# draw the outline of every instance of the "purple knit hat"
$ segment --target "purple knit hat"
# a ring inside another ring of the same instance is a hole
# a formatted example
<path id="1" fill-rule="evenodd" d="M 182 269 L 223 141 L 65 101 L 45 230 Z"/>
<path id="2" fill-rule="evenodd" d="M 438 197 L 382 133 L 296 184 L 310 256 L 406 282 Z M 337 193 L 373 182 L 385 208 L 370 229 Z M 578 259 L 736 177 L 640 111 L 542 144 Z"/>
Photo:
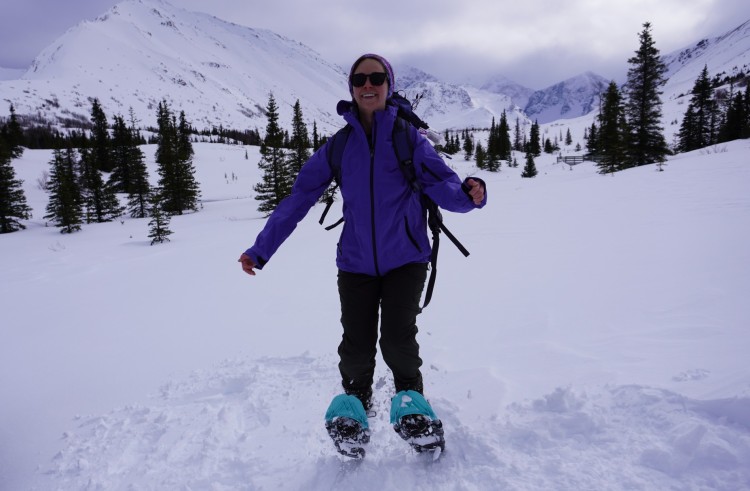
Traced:
<path id="1" fill-rule="evenodd" d="M 361 56 L 355 61 L 350 70 L 348 80 L 348 85 L 350 93 L 353 98 L 353 87 L 351 82 L 351 78 L 358 65 L 365 59 L 373 59 L 379 62 L 384 66 L 387 76 L 388 86 L 387 99 L 390 99 L 394 91 L 394 84 L 395 80 L 392 68 L 389 62 L 381 56 L 376 54 L 369 53 Z"/>

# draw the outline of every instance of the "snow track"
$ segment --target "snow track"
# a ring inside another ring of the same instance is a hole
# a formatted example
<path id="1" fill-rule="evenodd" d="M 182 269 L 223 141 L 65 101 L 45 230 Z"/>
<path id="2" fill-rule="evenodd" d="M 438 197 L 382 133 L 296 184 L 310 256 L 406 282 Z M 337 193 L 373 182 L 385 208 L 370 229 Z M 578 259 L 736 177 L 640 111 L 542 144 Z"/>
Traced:
<path id="1" fill-rule="evenodd" d="M 446 427 L 447 451 L 436 464 L 410 450 L 387 424 L 390 384 L 387 373 L 380 373 L 375 396 L 377 415 L 371 419 L 372 438 L 366 459 L 357 465 L 346 464 L 335 451 L 323 427 L 323 414 L 331 397 L 337 392 L 338 378 L 335 358 L 303 357 L 228 361 L 212 370 L 194 373 L 188 380 L 167 383 L 149 406 L 127 406 L 102 416 L 79 417 L 75 430 L 65 435 L 62 449 L 45 472 L 61 489 L 116 490 L 209 489 L 214 490 L 301 489 L 449 489 L 453 490 L 528 489 L 582 490 L 587 489 L 631 489 L 732 490 L 750 489 L 750 430 L 746 415 L 750 413 L 750 399 L 695 401 L 671 392 L 634 385 L 582 389 L 560 388 L 536 400 L 513 404 L 486 418 L 472 417 L 472 399 L 449 400 L 442 397 L 440 388 L 459 381 L 447 373 L 433 374 L 435 390 L 430 399 Z"/>

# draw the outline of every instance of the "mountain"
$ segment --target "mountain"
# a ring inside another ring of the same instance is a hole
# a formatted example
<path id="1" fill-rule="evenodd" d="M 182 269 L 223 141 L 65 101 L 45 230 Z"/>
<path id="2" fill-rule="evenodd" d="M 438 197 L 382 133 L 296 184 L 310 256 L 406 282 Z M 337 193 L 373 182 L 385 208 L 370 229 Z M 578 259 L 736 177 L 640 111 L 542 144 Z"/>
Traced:
<path id="1" fill-rule="evenodd" d="M 2 82 L 3 99 L 12 100 L 19 114 L 41 114 L 61 120 L 89 119 L 90 98 L 97 97 L 108 114 L 127 114 L 131 106 L 143 124 L 153 124 L 157 103 L 165 97 L 175 110 L 184 109 L 193 125 L 199 129 L 222 125 L 239 129 L 265 126 L 265 106 L 272 91 L 279 105 L 281 122 L 291 121 L 291 108 L 298 99 L 306 101 L 303 110 L 309 121 L 316 120 L 319 126 L 332 128 L 341 125 L 334 108 L 342 95 L 347 93 L 346 76 L 341 68 L 328 62 L 307 46 L 267 30 L 239 26 L 206 14 L 186 11 L 161 0 L 125 0 L 95 20 L 82 22 L 69 30 L 40 54 L 20 80 Z"/>
<path id="2" fill-rule="evenodd" d="M 663 56 L 663 60 L 667 66 L 667 74 L 668 80 L 664 87 L 662 98 L 665 104 L 663 121 L 670 134 L 678 131 L 691 97 L 691 92 L 696 80 L 703 68 L 707 67 L 710 78 L 724 81 L 716 90 L 729 92 L 732 88 L 727 79 L 744 73 L 746 84 L 750 75 L 750 19 L 734 29 L 715 37 L 703 39 L 688 47 L 674 51 Z M 734 90 L 744 89 L 744 85 L 735 85 Z"/>
<path id="3" fill-rule="evenodd" d="M 6 116 L 12 102 L 18 115 L 30 116 L 68 128 L 88 124 L 92 97 L 99 99 L 107 115 L 128 114 L 131 107 L 142 126 L 154 125 L 157 102 L 166 99 L 175 110 L 185 110 L 188 120 L 198 129 L 220 126 L 241 129 L 266 128 L 265 106 L 272 92 L 280 108 L 280 124 L 290 127 L 293 104 L 299 99 L 308 125 L 315 121 L 323 134 L 333 132 L 343 124 L 334 110 L 338 101 L 348 95 L 345 69 L 327 61 L 309 47 L 268 30 L 240 26 L 206 14 L 187 11 L 160 0 L 125 0 L 94 20 L 79 23 L 43 51 L 21 77 L 17 71 L 0 69 L 0 116 Z M 487 127 L 505 111 L 510 122 L 518 118 L 525 125 L 535 119 L 543 124 L 554 123 L 590 126 L 599 96 L 609 81 L 589 71 L 537 92 L 500 75 L 480 85 L 447 83 L 413 66 L 396 66 L 396 88 L 412 99 L 422 96 L 416 111 L 434 130 Z M 665 102 L 664 120 L 669 132 L 682 119 L 684 98 L 705 63 L 712 75 L 729 76 L 750 67 L 750 21 L 731 31 L 665 56 L 670 75 L 662 97 Z"/>
<path id="4" fill-rule="evenodd" d="M 533 93 L 530 97 L 524 109 L 529 118 L 536 120 L 541 123 L 546 123 L 561 119 L 573 118 L 587 114 L 597 107 L 600 94 L 605 91 L 609 81 L 593 72 L 586 72 L 582 74 Z"/>
<path id="5" fill-rule="evenodd" d="M 487 91 L 492 93 L 508 95 L 513 103 L 521 108 L 526 106 L 530 98 L 535 91 L 501 75 L 498 75 L 491 78 L 481 86 L 481 90 Z"/>

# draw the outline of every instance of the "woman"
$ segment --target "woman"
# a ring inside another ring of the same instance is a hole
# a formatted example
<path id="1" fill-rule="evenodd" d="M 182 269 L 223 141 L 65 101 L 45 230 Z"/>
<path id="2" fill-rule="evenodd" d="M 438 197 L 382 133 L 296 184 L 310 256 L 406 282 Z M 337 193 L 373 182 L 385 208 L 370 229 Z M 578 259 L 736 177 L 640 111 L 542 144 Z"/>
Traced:
<path id="1" fill-rule="evenodd" d="M 421 451 L 405 428 L 422 433 L 440 433 L 431 447 L 442 446 L 442 432 L 432 410 L 424 399 L 416 321 L 430 255 L 425 213 L 419 195 L 413 191 L 400 169 L 391 140 L 397 113 L 395 105 L 389 104 L 394 88 L 394 76 L 390 64 L 380 55 L 366 54 L 357 59 L 350 70 L 349 87 L 352 100 L 339 102 L 339 113 L 352 128 L 344 149 L 340 173 L 343 202 L 344 224 L 337 250 L 338 286 L 341 304 L 342 340 L 338 349 L 344 394 L 334 399 L 326 417 L 331 435 L 341 453 L 363 455 L 364 449 L 342 451 L 341 436 L 354 425 L 355 443 L 363 443 L 368 427 L 366 412 L 370 408 L 378 338 L 378 321 L 380 316 L 380 346 L 383 358 L 393 374 L 397 395 L 392 402 L 391 419 L 400 435 Z M 263 267 L 332 182 L 334 176 L 324 145 L 303 166 L 293 187 L 291 195 L 280 203 L 251 247 L 239 259 L 245 272 L 251 275 Z M 466 212 L 484 206 L 486 199 L 484 181 L 468 177 L 464 182 L 446 165 L 426 139 L 410 126 L 415 172 L 424 192 L 442 208 L 456 212 Z M 415 414 L 419 428 L 412 428 Z"/>

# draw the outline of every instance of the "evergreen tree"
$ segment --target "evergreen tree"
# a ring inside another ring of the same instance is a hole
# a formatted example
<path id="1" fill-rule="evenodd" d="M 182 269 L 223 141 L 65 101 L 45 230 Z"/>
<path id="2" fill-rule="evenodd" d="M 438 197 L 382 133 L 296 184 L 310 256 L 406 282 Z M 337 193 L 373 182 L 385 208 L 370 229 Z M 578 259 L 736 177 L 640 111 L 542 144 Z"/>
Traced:
<path id="1" fill-rule="evenodd" d="M 78 174 L 81 193 L 85 209 L 86 223 L 111 221 L 122 214 L 123 210 L 115 193 L 113 185 L 105 185 L 100 172 L 95 166 L 95 149 L 81 149 L 80 161 L 78 163 L 79 170 Z"/>
<path id="2" fill-rule="evenodd" d="M 0 234 L 27 228 L 18 220 L 31 218 L 31 209 L 27 204 L 26 198 L 22 186 L 23 181 L 16 179 L 15 170 L 11 164 L 13 152 L 11 142 L 7 141 L 4 137 L 0 137 Z"/>
<path id="3" fill-rule="evenodd" d="M 500 168 L 500 147 L 498 126 L 497 125 L 494 117 L 493 117 L 489 133 L 485 158 L 485 169 L 492 172 L 497 172 Z"/>
<path id="4" fill-rule="evenodd" d="M 523 151 L 523 144 L 519 118 L 516 118 L 515 128 L 514 135 L 513 150 L 518 151 Z"/>
<path id="5" fill-rule="evenodd" d="M 6 147 L 6 151 L 9 151 L 11 160 L 21 157 L 24 150 L 23 146 L 24 142 L 24 138 L 22 129 L 17 119 L 14 106 L 10 103 L 10 116 L 7 124 L 3 125 L 2 132 Z"/>
<path id="6" fill-rule="evenodd" d="M 111 172 L 113 169 L 113 164 L 111 156 L 110 139 L 108 131 L 108 124 L 107 119 L 98 99 L 94 98 L 92 103 L 91 116 L 91 122 L 93 126 L 90 142 L 93 149 L 92 157 L 95 168 L 103 172 Z"/>
<path id="7" fill-rule="evenodd" d="M 512 149 L 510 134 L 510 128 L 507 121 L 506 111 L 503 110 L 497 130 L 498 132 L 497 140 L 498 148 L 498 156 L 500 160 L 505 160 L 506 162 L 510 162 Z"/>
<path id="8" fill-rule="evenodd" d="M 595 123 L 593 123 L 588 132 L 587 145 L 587 150 L 590 155 L 598 157 L 599 151 L 599 135 L 598 128 Z"/>
<path id="9" fill-rule="evenodd" d="M 192 130 L 187 121 L 184 111 L 180 111 L 179 122 L 177 128 L 177 166 L 181 192 L 181 197 L 180 204 L 181 210 L 188 210 L 197 211 L 200 194 L 199 186 L 195 178 L 195 168 L 193 163 L 194 151 L 190 138 L 190 134 Z"/>
<path id="10" fill-rule="evenodd" d="M 565 145 L 569 146 L 573 143 L 572 136 L 570 130 L 570 128 L 568 128 L 566 134 L 565 141 Z"/>
<path id="11" fill-rule="evenodd" d="M 544 142 L 544 152 L 550 154 L 554 153 L 554 148 L 549 138 L 546 138 Z"/>
<path id="12" fill-rule="evenodd" d="M 284 134 L 278 124 L 278 108 L 274 97 L 271 92 L 267 106 L 267 119 L 266 134 L 260 148 L 261 160 L 258 165 L 263 172 L 262 181 L 254 186 L 256 194 L 255 199 L 260 201 L 258 210 L 268 216 L 290 192 L 289 172 L 286 162 L 286 157 L 283 148 Z"/>
<path id="13" fill-rule="evenodd" d="M 538 122 L 535 120 L 531 127 L 529 140 L 526 146 L 526 151 L 531 153 L 535 157 L 541 156 L 542 150 L 540 136 L 540 131 Z"/>
<path id="14" fill-rule="evenodd" d="M 482 146 L 481 142 L 477 142 L 475 148 L 475 156 L 476 164 L 477 168 L 485 170 L 487 167 L 486 157 L 486 153 L 483 146 Z"/>
<path id="15" fill-rule="evenodd" d="M 316 121 L 313 121 L 313 125 L 312 140 L 313 151 L 317 151 L 322 145 L 318 131 Z"/>
<path id="16" fill-rule="evenodd" d="M 128 194 L 128 201 L 127 210 L 132 218 L 143 218 L 148 216 L 148 207 L 150 192 L 150 186 L 148 180 L 148 173 L 143 152 L 138 145 L 141 139 L 138 131 L 135 126 L 136 122 L 131 108 L 131 122 L 129 128 L 125 123 L 124 119 L 120 116 L 114 116 L 112 144 L 112 154 L 114 169 L 107 184 L 116 191 Z"/>
<path id="17" fill-rule="evenodd" d="M 625 88 L 626 98 L 625 111 L 631 134 L 629 138 L 630 150 L 630 164 L 636 166 L 665 161 L 669 151 L 661 128 L 662 104 L 660 96 L 663 92 L 659 89 L 665 82 L 666 65 L 662 61 L 651 35 L 651 23 L 645 22 L 643 31 L 639 34 L 640 46 L 635 55 L 628 60 L 629 66 Z"/>
<path id="18" fill-rule="evenodd" d="M 163 208 L 163 197 L 161 192 L 158 190 L 152 194 L 150 201 L 150 214 L 152 218 L 149 223 L 149 233 L 148 237 L 152 239 L 150 244 L 161 243 L 171 240 L 167 237 L 173 233 L 169 228 L 170 216 Z"/>
<path id="19" fill-rule="evenodd" d="M 61 233 L 71 233 L 81 229 L 82 217 L 82 206 L 83 200 L 77 180 L 75 169 L 76 157 L 73 149 L 69 148 L 64 152 L 58 149 L 54 150 L 51 163 L 52 168 L 50 173 L 47 190 L 51 193 L 44 218 L 51 221 L 60 228 Z"/>
<path id="20" fill-rule="evenodd" d="M 712 84 L 708 74 L 707 65 L 704 68 L 693 86 L 691 100 L 689 104 L 679 132 L 679 150 L 684 151 L 690 151 L 716 143 L 716 123 L 718 108 L 714 96 Z"/>
<path id="21" fill-rule="evenodd" d="M 311 144 L 308 133 L 307 127 L 304 121 L 299 99 L 297 100 L 293 108 L 292 135 L 290 141 L 291 152 L 288 163 L 291 183 L 295 180 L 305 162 L 310 158 L 310 148 Z"/>
<path id="22" fill-rule="evenodd" d="M 525 166 L 521 175 L 522 178 L 532 178 L 536 176 L 538 172 L 535 165 L 534 156 L 530 151 L 526 151 L 526 161 Z"/>
<path id="23" fill-rule="evenodd" d="M 186 210 L 197 211 L 198 207 L 197 203 L 199 195 L 198 185 L 194 177 L 195 172 L 192 161 L 193 149 L 189 137 L 190 131 L 183 112 L 180 113 L 180 120 L 179 125 L 165 100 L 160 102 L 157 111 L 158 134 L 157 139 L 156 161 L 160 178 L 158 184 L 161 191 L 162 208 L 167 213 L 180 215 Z"/>
<path id="24" fill-rule="evenodd" d="M 474 145 L 473 138 L 469 135 L 467 130 L 465 133 L 463 148 L 464 153 L 464 157 L 467 161 L 471 159 L 474 153 Z"/>
<path id="25" fill-rule="evenodd" d="M 628 135 L 628 130 L 625 118 L 625 112 L 621 95 L 616 83 L 611 81 L 605 94 L 602 109 L 598 117 L 600 123 L 597 142 L 599 158 L 598 165 L 602 174 L 614 172 L 628 167 L 627 139 Z"/>
<path id="26" fill-rule="evenodd" d="M 734 95 L 731 99 L 725 115 L 724 121 L 720 129 L 717 140 L 719 142 L 724 142 L 742 138 L 746 138 L 750 137 L 750 119 L 748 114 L 750 108 L 748 108 L 747 97 L 750 97 L 750 91 L 747 91 L 744 97 L 741 91 Z M 747 88 L 750 89 L 750 83 Z"/>

